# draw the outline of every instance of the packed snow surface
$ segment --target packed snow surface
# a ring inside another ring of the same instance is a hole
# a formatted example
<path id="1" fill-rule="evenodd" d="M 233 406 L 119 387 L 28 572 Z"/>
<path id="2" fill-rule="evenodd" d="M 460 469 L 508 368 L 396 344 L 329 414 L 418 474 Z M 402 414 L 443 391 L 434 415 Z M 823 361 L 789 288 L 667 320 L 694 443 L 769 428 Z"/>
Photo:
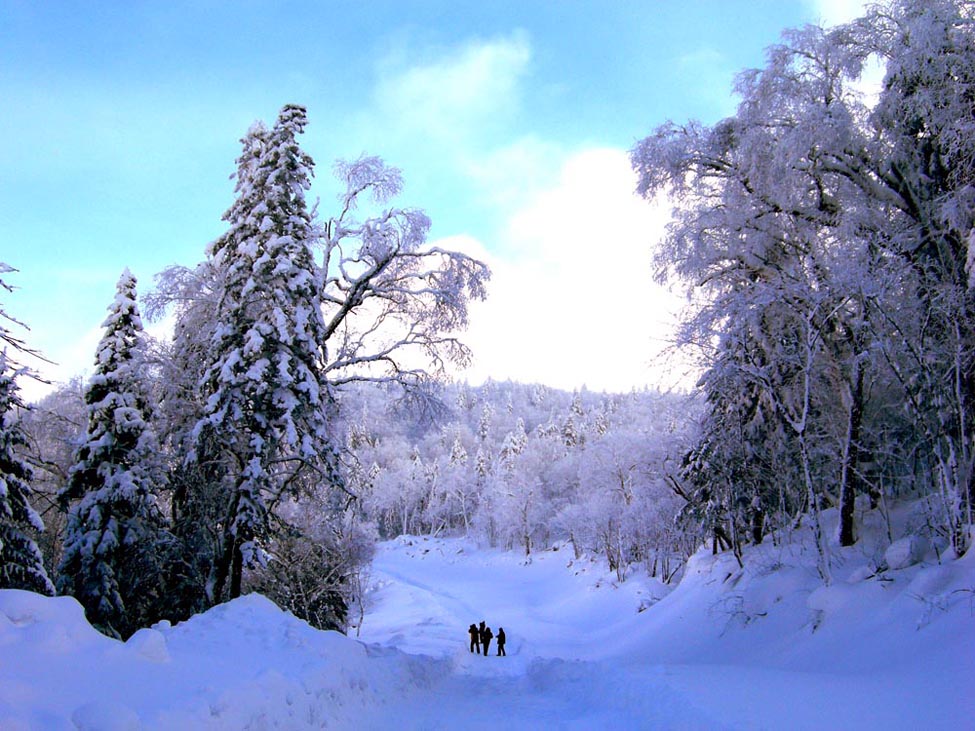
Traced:
<path id="1" fill-rule="evenodd" d="M 372 570 L 373 591 L 358 637 L 316 631 L 256 594 L 240 598 L 172 627 L 165 623 L 140 631 L 123 644 L 93 631 L 73 598 L 47 598 L 21 591 L 0 591 L 0 730 L 246 729 L 564 729 L 971 729 L 975 708 L 975 556 L 939 561 L 933 550 L 902 568 L 874 571 L 884 553 L 856 547 L 834 555 L 834 582 L 826 588 L 816 575 L 808 546 L 771 543 L 749 549 L 743 571 L 731 555 L 696 554 L 676 589 L 636 574 L 620 585 L 598 560 L 576 559 L 564 544 L 527 557 L 482 548 L 458 539 L 406 537 L 382 544 Z M 470 654 L 467 627 L 482 620 L 507 632 L 507 657 Z"/>

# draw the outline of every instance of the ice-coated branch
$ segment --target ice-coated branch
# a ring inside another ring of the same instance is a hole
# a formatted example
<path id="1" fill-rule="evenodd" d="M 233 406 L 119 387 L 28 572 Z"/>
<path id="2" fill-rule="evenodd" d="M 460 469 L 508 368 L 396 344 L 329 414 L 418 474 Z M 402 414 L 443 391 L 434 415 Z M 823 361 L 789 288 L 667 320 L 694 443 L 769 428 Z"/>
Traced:
<path id="1" fill-rule="evenodd" d="M 0 351 L 6 351 L 8 347 L 13 350 L 36 358 L 47 363 L 53 363 L 37 350 L 29 347 L 24 339 L 15 334 L 12 330 L 5 326 L 4 321 L 29 332 L 30 328 L 25 323 L 8 313 L 0 301 Z M 18 372 L 45 383 L 47 382 L 31 370 L 23 367 L 8 353 L 6 362 Z M 18 272 L 19 270 L 0 260 L 0 275 Z M 0 291 L 12 293 L 16 288 L 8 283 L 0 276 Z"/>
<path id="2" fill-rule="evenodd" d="M 382 380 L 414 383 L 441 373 L 447 362 L 465 363 L 471 353 L 454 335 L 468 325 L 468 302 L 485 299 L 490 272 L 485 264 L 463 253 L 426 244 L 431 221 L 422 210 L 407 208 L 386 208 L 361 219 L 353 217 L 366 194 L 375 203 L 385 204 L 403 189 L 400 170 L 386 166 L 379 157 L 363 157 L 351 162 L 338 161 L 334 171 L 347 187 L 340 197 L 341 213 L 322 227 L 321 242 L 324 289 L 326 369 L 333 383 Z"/>

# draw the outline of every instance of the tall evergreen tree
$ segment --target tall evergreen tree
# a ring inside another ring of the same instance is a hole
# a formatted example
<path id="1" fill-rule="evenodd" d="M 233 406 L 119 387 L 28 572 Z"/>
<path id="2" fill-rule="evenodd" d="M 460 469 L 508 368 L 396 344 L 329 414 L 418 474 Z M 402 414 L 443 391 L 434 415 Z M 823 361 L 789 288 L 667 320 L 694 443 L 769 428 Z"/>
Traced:
<path id="1" fill-rule="evenodd" d="M 43 523 L 29 501 L 32 472 L 30 465 L 17 454 L 17 449 L 26 445 L 26 436 L 14 411 L 16 407 L 22 407 L 15 379 L 16 372 L 10 367 L 5 352 L 0 351 L 0 588 L 24 589 L 50 595 L 54 595 L 54 588 L 44 568 L 40 551 L 30 535 L 30 530 L 43 531 Z"/>
<path id="2" fill-rule="evenodd" d="M 195 429 L 196 449 L 192 459 L 204 459 L 203 446 L 217 445 L 218 459 L 223 462 L 227 512 L 222 521 L 223 544 L 210 578 L 210 602 L 221 602 L 226 588 L 231 598 L 240 595 L 244 565 L 261 563 L 270 533 L 270 505 L 282 496 L 296 494 L 306 479 L 339 483 L 337 460 L 330 439 L 327 411 L 330 399 L 322 374 L 324 331 L 321 297 L 323 283 L 310 251 L 316 233 L 304 198 L 312 175 L 313 162 L 295 140 L 306 124 L 306 111 L 299 105 L 284 106 L 272 130 L 255 124 L 243 140 L 243 152 L 238 160 L 237 199 L 224 216 L 230 227 L 208 250 L 221 285 L 209 360 L 201 384 L 206 407 Z"/>
<path id="3" fill-rule="evenodd" d="M 105 330 L 96 354 L 95 371 L 85 392 L 89 426 L 59 499 L 65 508 L 73 501 L 69 511 L 64 551 L 59 571 L 59 589 L 78 598 L 92 624 L 110 636 L 125 636 L 142 624 L 139 615 L 158 589 L 155 554 L 164 535 L 162 520 L 153 495 L 158 451 L 157 439 L 149 423 L 151 408 L 143 378 L 144 358 L 143 328 L 136 300 L 136 280 L 126 269 L 118 281 L 117 293 L 103 326 Z"/>

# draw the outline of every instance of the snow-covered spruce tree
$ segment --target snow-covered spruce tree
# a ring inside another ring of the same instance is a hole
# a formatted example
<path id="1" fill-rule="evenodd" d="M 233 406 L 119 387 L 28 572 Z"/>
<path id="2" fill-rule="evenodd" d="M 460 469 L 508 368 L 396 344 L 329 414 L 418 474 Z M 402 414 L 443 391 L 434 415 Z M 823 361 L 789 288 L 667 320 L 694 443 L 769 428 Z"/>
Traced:
<path id="1" fill-rule="evenodd" d="M 243 140 L 244 151 L 238 161 L 237 198 L 224 217 L 230 228 L 209 249 L 213 267 L 220 272 L 215 330 L 202 383 L 205 411 L 195 429 L 195 460 L 216 457 L 224 466 L 223 488 L 226 510 L 220 521 L 222 546 L 213 567 L 208 587 L 212 604 L 241 594 L 243 567 L 262 564 L 271 531 L 269 515 L 275 502 L 298 493 L 307 481 L 342 485 L 329 428 L 330 395 L 323 377 L 322 344 L 325 340 L 321 296 L 323 285 L 311 253 L 315 232 L 305 198 L 314 164 L 296 140 L 306 124 L 305 108 L 288 104 L 271 130 L 257 123 Z M 206 444 L 210 457 L 201 452 Z"/>
<path id="2" fill-rule="evenodd" d="M 158 479 L 159 452 L 156 437 L 150 423 L 152 411 L 144 375 L 144 340 L 142 324 L 136 300 L 136 279 L 125 269 L 118 282 L 116 295 L 103 326 L 105 331 L 97 350 L 94 371 L 85 394 L 89 423 L 59 500 L 68 512 L 64 551 L 59 569 L 58 590 L 74 596 L 83 605 L 90 623 L 109 636 L 124 637 L 160 617 L 156 616 L 165 598 L 161 596 L 161 548 L 168 540 L 154 493 Z"/>
<path id="3" fill-rule="evenodd" d="M 30 532 L 43 530 L 43 523 L 30 503 L 32 468 L 17 452 L 27 444 L 26 437 L 14 409 L 22 408 L 15 379 L 16 373 L 10 365 L 5 352 L 0 350 L 0 588 L 24 589 L 50 595 L 54 595 L 54 588 L 44 568 L 42 556 Z"/>
<path id="4" fill-rule="evenodd" d="M 324 329 L 317 320 L 298 323 L 310 333 L 316 329 L 322 370 L 320 400 L 330 410 L 334 393 L 357 382 L 379 384 L 385 397 L 434 413 L 429 393 L 448 362 L 464 362 L 470 352 L 455 336 L 466 325 L 469 299 L 482 299 L 489 269 L 467 255 L 425 245 L 429 221 L 421 210 L 392 207 L 360 217 L 367 204 L 384 205 L 403 188 L 400 171 L 370 156 L 334 168 L 345 185 L 340 214 L 319 226 L 305 210 L 303 195 L 312 171 L 310 158 L 294 146 L 293 161 L 271 175 L 269 157 L 284 130 L 280 121 L 272 131 L 256 123 L 243 140 L 244 149 L 238 161 L 237 201 L 225 216 L 232 229 L 209 249 L 209 259 L 194 269 L 171 267 L 161 275 L 149 309 L 154 316 L 173 308 L 177 318 L 174 344 L 163 354 L 162 371 L 171 374 L 162 388 L 163 435 L 176 454 L 189 444 L 192 456 L 170 474 L 174 529 L 193 557 L 190 573 L 208 575 L 197 592 L 205 605 L 223 599 L 233 581 L 235 545 L 258 546 L 227 532 L 227 506 L 237 502 L 236 483 L 226 477 L 245 470 L 234 451 L 235 441 L 216 422 L 242 423 L 251 406 L 222 408 L 220 400 L 240 364 L 214 368 L 218 351 L 228 358 L 244 344 L 232 342 L 254 324 L 264 288 L 244 290 L 247 265 L 251 265 L 254 283 L 267 281 L 268 265 L 261 237 L 278 237 L 285 224 L 303 229 L 295 240 L 322 254 L 318 262 L 291 260 L 321 284 L 318 303 L 324 315 Z M 266 496 L 276 501 L 282 487 L 292 496 L 301 483 L 333 480 L 330 451 L 323 466 L 277 460 Z M 279 180 L 289 180 L 303 214 L 275 218 L 264 214 L 278 206 L 257 198 L 281 187 Z M 299 480 L 280 476 L 292 467 L 301 467 Z M 333 417 L 327 416 L 328 430 L 342 444 Z M 276 505 L 265 502 L 256 512 L 271 515 Z M 346 489 L 357 481 L 343 472 Z M 287 107 L 288 114 L 303 113 L 300 107 Z M 270 288 L 285 275 L 278 269 Z M 251 404 L 252 395 L 246 395 L 238 403 Z M 311 289 L 301 295 L 315 302 Z M 281 526 L 283 517 L 277 514 L 272 522 Z M 258 371 L 251 371 L 254 389 Z"/>

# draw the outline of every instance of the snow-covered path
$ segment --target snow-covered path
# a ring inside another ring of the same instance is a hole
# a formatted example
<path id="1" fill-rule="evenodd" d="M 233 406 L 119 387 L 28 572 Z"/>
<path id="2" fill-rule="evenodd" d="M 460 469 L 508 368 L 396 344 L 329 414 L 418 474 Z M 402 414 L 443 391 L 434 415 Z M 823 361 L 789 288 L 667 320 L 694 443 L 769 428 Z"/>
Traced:
<path id="1" fill-rule="evenodd" d="M 654 588 L 648 581 L 627 581 L 615 590 L 609 577 L 597 563 L 588 560 L 574 561 L 569 551 L 546 551 L 535 556 L 529 566 L 521 555 L 496 551 L 479 551 L 464 541 L 406 537 L 383 545 L 375 559 L 371 577 L 378 588 L 372 595 L 368 615 L 359 636 L 365 642 L 393 646 L 404 651 L 440 657 L 453 657 L 461 650 L 468 654 L 468 625 L 485 620 L 495 633 L 503 625 L 508 638 L 506 664 L 523 669 L 526 662 L 538 657 L 577 660 L 606 656 L 605 647 L 621 629 L 620 621 L 633 618 L 641 601 L 653 601 Z M 662 587 L 657 587 L 658 596 L 666 593 Z M 497 647 L 492 641 L 491 651 L 494 656 Z"/>
<path id="2" fill-rule="evenodd" d="M 975 665 L 962 647 L 975 648 L 975 615 L 965 612 L 963 592 L 936 594 L 956 597 L 954 623 L 947 620 L 949 606 L 934 611 L 909 595 L 909 575 L 899 600 L 894 589 L 840 585 L 817 599 L 815 579 L 803 571 L 778 570 L 769 581 L 753 577 L 750 586 L 721 599 L 715 584 L 736 569 L 715 558 L 675 594 L 648 578 L 636 576 L 619 586 L 598 562 L 574 560 L 566 549 L 537 553 L 530 565 L 517 555 L 478 550 L 460 541 L 404 537 L 383 546 L 373 565 L 375 589 L 360 639 L 373 645 L 445 660 L 444 671 L 413 694 L 389 729 L 495 728 L 501 718 L 508 729 L 718 728 L 953 728 L 975 711 Z M 495 630 L 502 624 L 509 638 L 507 658 L 473 656 L 467 648 L 467 626 L 483 619 Z M 940 572 L 946 590 L 953 580 L 964 585 L 966 567 Z M 874 613 L 878 624 L 845 624 L 860 615 Z M 932 567 L 920 583 L 930 583 L 940 567 Z M 816 616 L 824 627 L 809 624 Z"/>

